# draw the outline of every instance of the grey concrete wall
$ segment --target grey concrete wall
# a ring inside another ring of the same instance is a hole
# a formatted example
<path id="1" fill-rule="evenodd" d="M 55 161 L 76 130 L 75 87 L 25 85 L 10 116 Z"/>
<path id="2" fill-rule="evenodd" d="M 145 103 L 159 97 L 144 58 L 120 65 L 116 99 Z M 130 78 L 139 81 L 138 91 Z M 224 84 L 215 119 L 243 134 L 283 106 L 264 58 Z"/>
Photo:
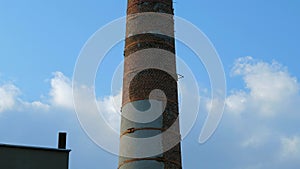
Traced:
<path id="1" fill-rule="evenodd" d="M 69 157 L 69 151 L 67 150 L 46 149 L 18 147 L 8 146 L 0 146 L 0 169 L 68 169 Z"/>

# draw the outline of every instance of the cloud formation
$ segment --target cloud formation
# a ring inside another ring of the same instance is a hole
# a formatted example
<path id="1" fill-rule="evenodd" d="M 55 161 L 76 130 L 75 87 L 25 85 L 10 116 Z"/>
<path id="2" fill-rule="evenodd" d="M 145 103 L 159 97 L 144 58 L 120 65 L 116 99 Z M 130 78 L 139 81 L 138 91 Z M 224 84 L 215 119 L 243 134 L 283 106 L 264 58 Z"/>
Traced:
<path id="1" fill-rule="evenodd" d="M 242 113 L 246 111 L 252 110 L 254 113 L 258 113 L 259 115 L 267 117 L 276 115 L 282 112 L 292 104 L 294 100 L 297 100 L 299 95 L 299 84 L 296 78 L 290 75 L 286 68 L 276 62 L 268 63 L 262 61 L 258 61 L 250 57 L 244 57 L 236 60 L 232 73 L 235 76 L 242 76 L 243 80 L 245 84 L 245 89 L 238 91 L 232 91 L 232 94 L 228 98 L 226 102 L 227 106 L 227 111 L 237 114 Z"/>
<path id="2" fill-rule="evenodd" d="M 270 63 L 258 60 L 251 57 L 243 57 L 237 59 L 234 65 L 231 73 L 233 77 L 240 76 L 244 84 L 244 88 L 231 90 L 231 94 L 227 97 L 226 102 L 225 114 L 227 118 L 225 122 L 228 127 L 236 130 L 231 132 L 237 145 L 240 145 L 239 152 L 248 152 L 247 158 L 251 158 L 255 163 L 250 164 L 248 168 L 280 168 L 283 166 L 290 166 L 292 169 L 298 163 L 300 155 L 300 132 L 293 129 L 300 126 L 296 119 L 300 119 L 300 115 L 297 111 L 300 107 L 300 100 L 299 83 L 297 79 L 289 73 L 287 68 L 275 61 Z M 257 155 L 253 156 L 254 151 Z"/>
<path id="3" fill-rule="evenodd" d="M 46 111 L 49 109 L 49 105 L 43 103 L 39 101 L 32 101 L 34 102 L 25 101 L 20 98 L 21 94 L 21 90 L 16 86 L 14 84 L 8 83 L 7 84 L 1 85 L 0 88 L 0 114 L 1 112 L 10 111 L 19 111 L 31 109 L 34 110 L 41 110 Z"/>
<path id="4" fill-rule="evenodd" d="M 57 72 L 53 73 L 54 77 L 51 80 L 51 89 L 49 94 L 51 98 L 51 104 L 56 107 L 63 108 L 67 110 L 74 110 L 72 84 L 71 80 L 61 72 Z M 120 118 L 121 100 L 121 89 L 120 92 L 116 95 L 107 96 L 103 98 L 97 98 L 96 100 L 98 108 L 98 109 L 102 109 L 99 112 L 106 121 L 111 127 L 117 131 L 119 131 Z M 76 92 L 80 92 L 77 94 L 84 96 L 84 92 L 86 92 L 86 90 L 82 88 L 83 89 L 77 89 Z M 87 100 L 86 101 L 84 97 L 80 98 L 79 96 L 79 99 L 81 99 L 80 103 L 88 105 Z M 89 89 L 94 90 L 94 86 Z M 87 110 L 85 111 L 88 111 L 88 107 Z"/>
<path id="5" fill-rule="evenodd" d="M 241 82 L 244 83 L 244 87 L 239 89 L 232 89 L 230 94 L 226 100 L 226 110 L 220 128 L 212 140 L 218 138 L 217 142 L 210 141 L 210 143 L 201 146 L 201 150 L 208 149 L 210 154 L 221 154 L 231 152 L 227 157 L 229 161 L 226 165 L 230 168 L 247 168 L 251 169 L 270 168 L 289 168 L 297 168 L 300 155 L 300 132 L 296 130 L 290 130 L 296 127 L 300 128 L 298 120 L 300 116 L 298 112 L 300 106 L 299 81 L 288 72 L 287 68 L 274 61 L 270 63 L 257 60 L 251 57 L 244 57 L 236 60 L 231 73 L 233 77 L 241 77 Z M 71 79 L 60 72 L 55 72 L 50 80 L 51 87 L 47 97 L 48 102 L 36 101 L 25 101 L 21 99 L 22 94 L 21 90 L 16 85 L 9 83 L 0 85 L 0 112 L 13 111 L 41 110 L 48 111 L 52 109 L 59 108 L 58 112 L 70 111 L 74 111 Z M 96 99 L 98 108 L 102 110 L 102 115 L 106 121 L 115 131 L 119 130 L 120 121 L 121 95 L 121 90 L 118 94 Z M 203 108 L 211 108 L 210 100 L 201 96 Z M 221 147 L 225 151 L 223 152 L 217 149 Z M 191 147 L 196 152 L 197 148 Z M 186 154 L 186 158 L 191 157 Z M 86 103 L 83 99 L 82 103 Z M 188 148 L 190 144 L 185 146 Z M 248 161 L 244 159 L 252 159 Z"/>
<path id="6" fill-rule="evenodd" d="M 16 103 L 17 98 L 20 93 L 20 91 L 17 87 L 12 84 L 5 84 L 1 86 L 0 87 L 0 112 L 1 112 L 13 109 Z"/>
<path id="7" fill-rule="evenodd" d="M 115 131 L 119 131 L 120 127 L 121 116 L 120 113 L 121 108 L 122 90 L 120 90 L 120 92 L 116 95 L 97 99 L 98 109 L 101 109 L 102 115 L 106 121 Z"/>
<path id="8" fill-rule="evenodd" d="M 53 73 L 54 77 L 51 80 L 51 87 L 49 95 L 51 96 L 51 103 L 55 106 L 73 110 L 74 109 L 73 102 L 72 87 L 71 80 L 67 77 L 61 72 L 55 72 Z"/>
<path id="9" fill-rule="evenodd" d="M 50 110 L 55 112 L 57 108 L 63 111 L 74 111 L 73 97 L 72 88 L 72 83 L 69 77 L 66 76 L 61 72 L 58 71 L 53 73 L 53 77 L 50 79 L 50 83 L 51 87 L 47 98 L 48 102 L 39 101 L 35 101 L 31 102 L 22 100 L 21 97 L 22 92 L 16 85 L 9 83 L 0 86 L 0 112 L 16 111 L 20 112 L 33 111 L 40 111 L 47 112 Z M 116 95 L 107 96 L 102 98 L 97 98 L 96 101 L 99 110 L 101 108 L 100 114 L 109 125 L 117 132 L 119 131 L 120 120 L 121 98 L 121 89 L 120 92 Z M 81 103 L 84 104 L 88 102 L 82 98 Z M 84 90 L 76 90 L 82 94 L 83 94 Z M 86 107 L 86 111 L 90 111 L 88 107 Z"/>
<path id="10" fill-rule="evenodd" d="M 284 159 L 288 159 L 290 158 L 300 160 L 300 137 L 298 136 L 294 136 L 290 137 L 282 137 L 281 140 L 281 154 Z"/>

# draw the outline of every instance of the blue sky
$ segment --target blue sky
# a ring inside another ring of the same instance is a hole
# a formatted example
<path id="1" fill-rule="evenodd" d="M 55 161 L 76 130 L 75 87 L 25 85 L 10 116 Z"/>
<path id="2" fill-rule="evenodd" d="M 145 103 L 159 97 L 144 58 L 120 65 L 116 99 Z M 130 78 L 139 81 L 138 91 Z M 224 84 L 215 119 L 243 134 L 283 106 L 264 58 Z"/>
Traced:
<path id="1" fill-rule="evenodd" d="M 300 166 L 300 152 L 299 111 L 300 99 L 299 86 L 300 82 L 299 63 L 300 52 L 298 47 L 300 36 L 300 13 L 298 9 L 300 2 L 296 0 L 282 1 L 278 0 L 268 1 L 261 1 L 257 0 L 247 1 L 230 0 L 228 1 L 176 0 L 175 6 L 175 14 L 193 23 L 207 35 L 217 50 L 223 63 L 227 79 L 227 96 L 224 116 L 218 129 L 211 139 L 206 143 L 202 145 L 198 143 L 198 137 L 205 118 L 210 88 L 209 79 L 201 62 L 196 62 L 192 52 L 179 43 L 177 53 L 188 65 L 195 75 L 200 88 L 200 96 L 204 101 L 196 124 L 189 135 L 184 139 L 182 148 L 184 168 L 206 168 L 251 169 L 270 168 L 279 169 L 284 168 L 295 169 Z M 81 49 L 90 36 L 100 28 L 113 20 L 125 15 L 126 7 L 126 1 L 56 1 L 57 0 L 43 2 L 35 0 L 21 1 L 0 1 L 0 143 L 6 143 L 55 147 L 57 131 L 65 131 L 69 133 L 68 147 L 72 150 L 70 158 L 70 169 L 93 169 L 100 165 L 108 169 L 117 167 L 117 157 L 101 149 L 90 140 L 80 127 L 70 100 L 70 87 L 75 63 Z M 120 43 L 110 51 L 99 70 L 96 81 L 96 92 L 99 104 L 106 106 L 107 112 L 111 114 L 111 100 L 119 97 L 110 93 L 110 81 L 116 67 L 122 60 L 123 48 L 124 43 Z M 112 123 L 116 123 L 115 118 L 110 116 Z M 183 86 L 186 81 L 182 80 Z"/>

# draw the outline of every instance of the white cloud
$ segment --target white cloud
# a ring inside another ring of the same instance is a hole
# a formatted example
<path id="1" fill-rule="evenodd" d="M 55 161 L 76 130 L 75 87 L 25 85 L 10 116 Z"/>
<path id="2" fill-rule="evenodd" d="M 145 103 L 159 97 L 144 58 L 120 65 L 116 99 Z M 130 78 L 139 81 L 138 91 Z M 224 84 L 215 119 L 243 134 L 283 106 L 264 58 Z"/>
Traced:
<path id="1" fill-rule="evenodd" d="M 19 102 L 20 102 L 22 106 L 21 108 L 24 109 L 24 108 L 26 109 L 41 110 L 48 111 L 50 109 L 50 105 L 43 103 L 40 101 L 27 102 L 25 101 L 19 100 Z M 19 109 L 20 111 L 20 108 Z"/>
<path id="2" fill-rule="evenodd" d="M 51 87 L 49 95 L 50 96 L 51 104 L 47 104 L 42 102 L 43 101 L 36 100 L 38 101 L 24 101 L 24 100 L 20 98 L 21 94 L 21 90 L 16 86 L 13 84 L 8 83 L 1 86 L 0 87 L 0 112 L 8 111 L 12 110 L 13 111 L 36 110 L 41 110 L 46 111 L 50 109 L 51 107 L 56 106 L 74 110 L 73 109 L 73 102 L 72 93 L 71 82 L 69 78 L 63 75 L 64 74 L 60 72 L 56 72 L 55 71 L 54 76 L 51 80 Z"/>
<path id="3" fill-rule="evenodd" d="M 231 112 L 235 114 L 238 114 L 244 111 L 247 103 L 247 93 L 246 93 L 243 91 L 237 91 L 239 92 L 234 92 L 234 94 L 230 95 L 231 96 L 227 97 L 226 102 L 227 109 Z"/>
<path id="4" fill-rule="evenodd" d="M 256 112 L 263 116 L 272 116 L 277 114 L 281 112 L 284 108 L 289 107 L 292 102 L 299 96 L 299 85 L 296 78 L 291 76 L 285 67 L 276 62 L 270 63 L 272 64 L 261 61 L 257 61 L 251 57 L 246 57 L 240 58 L 235 62 L 235 65 L 232 71 L 233 75 L 242 75 L 245 85 L 244 91 L 232 92 L 232 94 L 228 97 L 226 102 L 228 111 L 237 114 L 242 113 L 246 110 L 252 110 L 252 112 Z"/>
<path id="5" fill-rule="evenodd" d="M 55 72 L 53 78 L 50 80 L 51 84 L 51 88 L 49 94 L 50 104 L 43 103 L 42 101 L 35 101 L 31 102 L 29 101 L 25 101 L 20 98 L 21 94 L 21 90 L 13 84 L 5 84 L 0 87 L 0 112 L 11 111 L 16 111 L 20 112 L 25 111 L 47 111 L 50 109 L 59 107 L 68 110 L 74 110 L 73 100 L 72 87 L 71 80 L 61 72 Z M 121 89 L 120 92 L 116 95 L 107 96 L 103 98 L 98 98 L 97 101 L 98 109 L 102 109 L 99 111 L 104 119 L 115 131 L 119 131 L 120 119 L 120 114 L 122 94 Z M 83 97 L 79 102 L 83 104 L 82 106 L 88 111 L 89 110 L 88 103 L 90 101 Z M 84 89 L 77 91 L 80 95 L 84 95 L 85 90 Z"/>
<path id="6" fill-rule="evenodd" d="M 0 112 L 1 112 L 13 109 L 16 104 L 16 102 L 17 98 L 20 93 L 20 91 L 15 85 L 11 84 L 7 84 L 0 86 Z"/>
<path id="7" fill-rule="evenodd" d="M 281 145 L 282 149 L 281 150 L 281 154 L 284 159 L 296 159 L 300 160 L 300 137 L 298 136 L 295 136 L 291 137 L 282 137 L 281 140 Z"/>
<path id="8" fill-rule="evenodd" d="M 260 147 L 265 145 L 268 142 L 272 135 L 272 131 L 267 130 L 269 129 L 263 128 L 261 126 L 260 130 L 257 130 L 255 131 L 243 141 L 242 142 L 241 146 L 244 148 L 260 148 Z"/>
<path id="9" fill-rule="evenodd" d="M 51 80 L 51 89 L 49 94 L 51 97 L 51 104 L 54 106 L 71 110 L 74 110 L 72 87 L 71 80 L 61 72 L 57 72 L 53 73 L 54 77 Z M 98 109 L 101 109 L 102 116 L 106 121 L 108 123 L 112 126 L 111 127 L 117 131 L 119 131 L 120 118 L 121 100 L 121 92 L 122 94 L 121 90 L 117 95 L 112 95 L 97 99 Z M 84 95 L 85 90 L 83 89 L 79 89 L 76 92 L 80 95 Z M 80 103 L 88 105 L 87 100 L 81 100 Z M 86 107 L 87 111 L 88 109 L 89 108 L 83 105 L 80 107 Z M 94 89 L 93 87 L 90 89 Z M 89 100 L 92 101 L 94 100 Z"/>
<path id="10" fill-rule="evenodd" d="M 120 114 L 121 106 L 122 92 L 120 91 L 117 95 L 113 96 L 109 96 L 102 99 L 98 99 L 98 109 L 101 109 L 102 115 L 106 121 L 115 131 L 119 131 L 120 122 L 121 116 Z"/>
<path id="11" fill-rule="evenodd" d="M 62 107 L 65 108 L 74 110 L 73 101 L 72 89 L 71 80 L 67 77 L 61 72 L 56 72 L 55 71 L 54 76 L 51 80 L 51 89 L 49 94 L 51 97 L 51 101 L 54 106 Z"/>
<path id="12" fill-rule="evenodd" d="M 46 111 L 48 110 L 50 106 L 39 101 L 35 101 L 31 102 L 25 101 L 20 98 L 21 92 L 21 90 L 13 84 L 9 83 L 1 86 L 0 87 L 0 112 L 11 111 L 21 111 L 25 109 L 28 110 L 28 109 L 35 110 L 42 110 Z"/>
<path id="13" fill-rule="evenodd" d="M 257 60 L 250 57 L 244 57 L 236 60 L 232 72 L 232 76 L 241 76 L 245 87 L 241 89 L 235 89 L 231 90 L 231 94 L 227 97 L 226 102 L 225 114 L 229 120 L 228 125 L 236 131 L 236 140 L 240 146 L 240 151 L 249 152 L 248 158 L 253 158 L 258 165 L 248 165 L 255 168 L 275 168 L 269 166 L 275 166 L 278 168 L 283 168 L 280 166 L 295 166 L 296 162 L 292 160 L 300 161 L 300 136 L 288 137 L 282 137 L 282 135 L 296 135 L 300 133 L 292 132 L 293 127 L 299 126 L 296 119 L 299 117 L 300 100 L 299 84 L 298 80 L 289 73 L 287 68 L 276 62 L 266 62 Z M 257 154 L 253 156 L 254 151 Z"/>

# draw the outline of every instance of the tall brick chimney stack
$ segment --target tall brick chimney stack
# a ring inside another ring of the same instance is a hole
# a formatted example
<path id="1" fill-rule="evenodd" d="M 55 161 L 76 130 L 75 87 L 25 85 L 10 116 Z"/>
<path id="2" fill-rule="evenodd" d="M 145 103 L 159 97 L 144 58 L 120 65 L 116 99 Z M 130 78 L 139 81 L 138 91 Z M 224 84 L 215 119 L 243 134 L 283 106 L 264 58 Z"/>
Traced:
<path id="1" fill-rule="evenodd" d="M 182 169 L 179 123 L 178 96 L 176 66 L 174 33 L 173 4 L 173 0 L 128 0 L 127 15 L 126 36 L 124 56 L 125 56 L 123 86 L 122 111 L 120 146 L 119 169 Z M 161 111 L 160 114 L 151 120 L 152 116 Z"/>

